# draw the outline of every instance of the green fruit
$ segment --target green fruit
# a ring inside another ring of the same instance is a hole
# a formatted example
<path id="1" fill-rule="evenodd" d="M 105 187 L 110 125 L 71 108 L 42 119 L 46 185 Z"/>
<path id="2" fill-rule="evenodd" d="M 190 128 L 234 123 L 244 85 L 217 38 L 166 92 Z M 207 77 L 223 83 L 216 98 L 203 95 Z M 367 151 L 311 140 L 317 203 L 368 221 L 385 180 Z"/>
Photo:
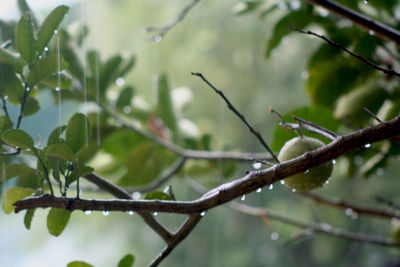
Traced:
<path id="1" fill-rule="evenodd" d="M 289 188 L 293 190 L 302 191 L 308 191 L 315 188 L 320 187 L 327 181 L 330 176 L 332 172 L 333 167 L 333 163 L 330 161 L 324 163 L 309 170 L 303 173 L 299 173 L 289 177 L 285 179 L 285 185 Z M 292 139 L 285 143 L 280 152 L 277 158 L 282 162 L 292 159 L 301 155 L 308 151 L 315 150 L 325 145 L 318 139 L 307 137 L 297 137 Z"/>
<path id="2" fill-rule="evenodd" d="M 400 221 L 397 219 L 393 219 L 391 222 L 390 234 L 393 239 L 398 243 L 400 243 Z"/>

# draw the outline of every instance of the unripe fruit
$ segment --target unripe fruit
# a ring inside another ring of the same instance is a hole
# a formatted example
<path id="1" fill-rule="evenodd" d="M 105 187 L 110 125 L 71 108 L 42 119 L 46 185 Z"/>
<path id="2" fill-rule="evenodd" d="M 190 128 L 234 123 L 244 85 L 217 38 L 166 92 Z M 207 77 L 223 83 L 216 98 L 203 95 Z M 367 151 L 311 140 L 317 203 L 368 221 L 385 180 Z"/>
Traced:
<path id="1" fill-rule="evenodd" d="M 397 219 L 393 219 L 391 222 L 390 234 L 393 239 L 398 243 L 400 243 L 400 221 Z"/>
<path id="2" fill-rule="evenodd" d="M 332 173 L 333 165 L 332 161 L 328 161 L 309 170 L 308 171 L 296 174 L 285 179 L 285 185 L 289 188 L 293 190 L 300 191 L 308 191 L 315 188 L 320 187 L 326 182 Z M 324 146 L 324 143 L 317 139 L 308 137 L 297 137 L 292 139 L 285 143 L 280 152 L 277 158 L 282 162 L 292 159 L 301 155 L 308 151 L 314 150 Z"/>

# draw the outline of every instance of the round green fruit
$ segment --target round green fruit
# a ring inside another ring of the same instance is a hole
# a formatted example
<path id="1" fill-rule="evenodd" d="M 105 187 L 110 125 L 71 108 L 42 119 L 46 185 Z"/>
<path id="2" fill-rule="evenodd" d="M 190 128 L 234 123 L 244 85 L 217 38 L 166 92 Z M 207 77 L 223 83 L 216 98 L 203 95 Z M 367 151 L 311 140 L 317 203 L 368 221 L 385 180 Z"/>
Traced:
<path id="1" fill-rule="evenodd" d="M 293 190 L 300 191 L 304 192 L 324 185 L 331 175 L 333 168 L 333 164 L 330 160 L 305 172 L 299 173 L 289 177 L 285 179 L 285 185 L 289 188 Z M 306 152 L 314 150 L 326 145 L 318 139 L 307 137 L 297 137 L 292 139 L 285 143 L 280 152 L 277 158 L 282 162 L 292 159 L 301 155 Z"/>
<path id="2" fill-rule="evenodd" d="M 400 221 L 397 219 L 393 219 L 391 222 L 390 234 L 393 239 L 398 243 L 400 243 Z"/>

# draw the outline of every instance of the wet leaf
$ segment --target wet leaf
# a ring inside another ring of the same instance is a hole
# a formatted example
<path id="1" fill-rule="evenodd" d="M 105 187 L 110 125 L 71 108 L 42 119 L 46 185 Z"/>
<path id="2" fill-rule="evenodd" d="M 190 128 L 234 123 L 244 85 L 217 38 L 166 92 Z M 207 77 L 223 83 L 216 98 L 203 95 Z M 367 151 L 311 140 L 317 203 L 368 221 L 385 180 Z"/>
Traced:
<path id="1" fill-rule="evenodd" d="M 17 23 L 15 39 L 16 37 L 16 46 L 18 51 L 23 59 L 29 64 L 31 64 L 35 57 L 34 40 L 33 24 L 30 12 L 26 12 L 22 14 L 20 21 Z"/>
<path id="2" fill-rule="evenodd" d="M 64 131 L 64 130 L 68 127 L 64 125 L 59 127 L 58 127 L 53 130 L 50 134 L 48 138 L 47 143 L 48 146 L 54 144 L 58 143 L 62 143 L 60 138 Z"/>
<path id="3" fill-rule="evenodd" d="M 16 176 L 21 176 L 27 174 L 32 174 L 38 178 L 40 178 L 40 175 L 37 170 L 34 169 L 25 164 L 19 163 L 17 164 L 10 164 L 6 166 L 5 175 L 6 173 L 6 179 L 8 179 L 12 178 Z"/>
<path id="4" fill-rule="evenodd" d="M 26 13 L 30 13 L 32 23 L 36 30 L 38 27 L 38 22 L 29 6 L 25 0 L 18 0 L 17 3 L 18 3 L 18 7 L 21 13 L 21 14 Z"/>
<path id="5" fill-rule="evenodd" d="M 34 215 L 35 209 L 28 209 L 25 214 L 24 219 L 24 224 L 27 230 L 28 228 L 28 231 L 31 227 L 31 223 Z"/>
<path id="6" fill-rule="evenodd" d="M 20 73 L 22 73 L 24 65 L 25 65 L 22 59 L 16 54 L 10 52 L 0 46 L 0 63 L 7 64 L 13 67 L 14 71 Z"/>
<path id="7" fill-rule="evenodd" d="M 129 106 L 130 108 L 131 104 L 131 101 L 134 94 L 134 90 L 133 87 L 129 86 L 128 86 L 124 88 L 119 95 L 118 99 L 116 103 L 116 107 L 120 110 L 123 111 L 124 107 Z"/>
<path id="8" fill-rule="evenodd" d="M 43 80 L 44 79 L 48 78 L 54 74 L 59 72 L 64 69 L 65 69 L 69 66 L 68 65 L 61 56 L 55 55 L 50 55 L 46 57 L 45 57 L 39 61 L 37 63 L 30 71 L 27 77 L 27 82 L 30 87 L 32 87 Z"/>
<path id="9" fill-rule="evenodd" d="M 12 121 L 8 118 L 10 117 L 4 116 L 0 116 L 0 134 L 4 132 L 5 130 L 10 129 L 13 125 Z"/>
<path id="10" fill-rule="evenodd" d="M 52 88 L 54 88 L 67 89 L 71 87 L 72 83 L 72 78 L 67 72 L 63 71 L 56 73 L 48 77 L 43 79 L 41 82 L 46 85 Z"/>
<path id="11" fill-rule="evenodd" d="M 11 129 L 4 131 L 3 134 L 2 133 L 1 138 L 6 144 L 18 147 L 22 149 L 29 149 L 33 148 L 34 144 L 34 142 L 32 138 L 29 134 L 24 131 L 20 129 Z"/>
<path id="12" fill-rule="evenodd" d="M 47 219 L 47 227 L 50 234 L 54 236 L 59 236 L 63 231 L 68 223 L 69 220 L 71 215 L 71 212 L 64 209 L 56 208 L 51 208 L 51 209 L 48 214 Z"/>
<path id="13" fill-rule="evenodd" d="M 14 211 L 14 207 L 13 204 L 17 201 L 33 195 L 35 191 L 33 189 L 29 188 L 16 187 L 12 187 L 12 188 L 7 189 L 3 195 L 2 200 L 2 208 L 5 214 L 9 214 Z"/>
<path id="14" fill-rule="evenodd" d="M 30 97 L 27 97 L 24 108 L 23 115 L 25 117 L 32 115 L 38 112 L 40 108 L 40 106 L 38 100 L 33 97 L 29 96 Z"/>
<path id="15" fill-rule="evenodd" d="M 66 144 L 54 144 L 45 148 L 46 153 L 48 157 L 52 157 L 60 159 L 67 161 L 74 161 L 74 156 L 71 147 Z"/>
<path id="16" fill-rule="evenodd" d="M 103 148 L 102 149 L 106 152 L 114 156 L 122 159 L 126 158 L 133 148 L 139 144 L 147 140 L 142 136 L 129 130 L 123 129 L 115 131 L 104 140 Z"/>
<path id="17" fill-rule="evenodd" d="M 70 119 L 67 126 L 66 131 L 66 142 L 72 149 L 75 154 L 77 152 L 87 143 L 91 136 L 91 131 L 92 129 L 88 119 L 84 114 L 80 113 L 75 113 Z"/>
<path id="18" fill-rule="evenodd" d="M 120 261 L 119 260 L 118 267 L 132 267 L 134 263 L 135 259 L 134 255 L 130 254 L 125 255 Z"/>

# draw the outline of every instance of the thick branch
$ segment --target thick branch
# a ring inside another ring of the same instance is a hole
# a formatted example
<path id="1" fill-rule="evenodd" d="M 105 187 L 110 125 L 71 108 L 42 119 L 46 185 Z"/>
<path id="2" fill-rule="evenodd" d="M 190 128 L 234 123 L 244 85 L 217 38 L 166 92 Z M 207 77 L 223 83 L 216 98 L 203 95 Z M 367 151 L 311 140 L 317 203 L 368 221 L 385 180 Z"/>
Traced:
<path id="1" fill-rule="evenodd" d="M 249 172 L 245 177 L 236 180 L 229 183 L 223 184 L 210 191 L 197 200 L 191 201 L 132 200 L 89 200 L 65 198 L 59 198 L 46 195 L 37 197 L 31 197 L 14 203 L 15 209 L 15 213 L 25 209 L 41 207 L 53 207 L 64 208 L 70 210 L 100 210 L 119 211 L 158 212 L 179 213 L 190 214 L 199 213 L 228 202 L 240 196 L 246 194 L 300 172 L 303 172 L 320 164 L 334 159 L 341 155 L 354 150 L 362 148 L 367 144 L 369 144 L 396 136 L 400 134 L 400 116 L 394 119 L 368 128 L 363 129 L 341 137 L 327 145 L 314 151 L 308 152 L 296 158 L 273 166 L 265 170 Z"/>
<path id="2" fill-rule="evenodd" d="M 355 23 L 367 29 L 367 30 L 371 30 L 378 35 L 386 39 L 394 42 L 398 45 L 400 45 L 400 33 L 399 31 L 384 24 L 376 21 L 366 16 L 330 0 L 305 0 L 305 1 L 315 5 L 319 5 L 340 16 L 346 18 Z"/>
<path id="3" fill-rule="evenodd" d="M 395 212 L 390 211 L 381 209 L 368 207 L 342 200 L 337 199 L 333 199 L 326 197 L 320 196 L 313 193 L 305 192 L 304 193 L 300 193 L 300 194 L 313 200 L 320 204 L 326 205 L 338 208 L 348 209 L 348 208 L 355 212 L 359 214 L 373 215 L 374 216 L 389 218 L 396 218 L 400 219 L 400 214 Z"/>

